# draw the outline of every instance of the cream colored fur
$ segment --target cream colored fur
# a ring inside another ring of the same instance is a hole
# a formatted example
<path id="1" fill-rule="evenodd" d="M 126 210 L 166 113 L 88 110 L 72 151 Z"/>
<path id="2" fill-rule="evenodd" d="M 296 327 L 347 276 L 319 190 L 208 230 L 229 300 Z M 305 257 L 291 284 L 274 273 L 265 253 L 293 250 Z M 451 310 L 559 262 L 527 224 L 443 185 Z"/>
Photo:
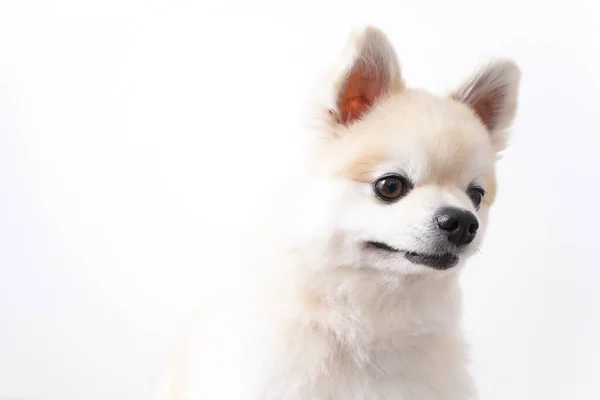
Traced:
<path id="1" fill-rule="evenodd" d="M 271 226 L 245 241 L 248 253 L 233 254 L 244 267 L 215 292 L 211 302 L 206 304 L 201 318 L 171 358 L 157 392 L 156 400 L 234 399 L 239 400 L 463 400 L 476 398 L 474 385 L 467 371 L 467 351 L 460 329 L 461 299 L 457 278 L 466 258 L 479 248 L 495 190 L 495 163 L 506 136 L 506 131 L 515 114 L 519 71 L 511 61 L 493 62 L 454 93 L 443 97 L 405 86 L 395 52 L 383 32 L 369 27 L 354 34 L 339 64 L 323 84 L 314 104 L 314 150 L 302 176 L 291 180 L 294 184 L 283 214 L 278 214 Z M 430 223 L 437 209 L 452 205 L 475 213 L 482 227 L 475 240 L 461 254 L 458 266 L 442 271 L 409 262 L 401 253 L 388 254 L 364 247 L 365 241 L 381 241 L 407 251 L 425 251 L 433 238 Z M 359 119 L 340 123 L 340 95 L 359 62 L 378 84 L 376 101 Z M 413 190 L 394 204 L 382 204 L 373 194 L 372 181 L 391 172 L 407 175 L 414 184 Z M 465 191 L 474 182 L 486 191 L 481 207 L 477 211 Z"/>

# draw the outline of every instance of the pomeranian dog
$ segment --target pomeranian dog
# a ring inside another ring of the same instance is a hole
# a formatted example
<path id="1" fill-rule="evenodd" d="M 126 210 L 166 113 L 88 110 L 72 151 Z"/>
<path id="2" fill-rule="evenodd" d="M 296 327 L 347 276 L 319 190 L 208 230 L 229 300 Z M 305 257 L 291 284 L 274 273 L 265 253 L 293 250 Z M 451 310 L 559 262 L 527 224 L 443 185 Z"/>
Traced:
<path id="1" fill-rule="evenodd" d="M 507 131 L 516 113 L 520 69 L 510 60 L 495 60 L 479 70 L 458 89 L 442 97 L 406 86 L 395 51 L 384 33 L 369 26 L 352 34 L 347 49 L 322 85 L 313 105 L 314 137 L 310 159 L 301 178 L 295 179 L 285 215 L 276 218 L 271 238 L 267 233 L 255 236 L 263 246 L 249 246 L 256 257 L 240 257 L 245 266 L 218 293 L 170 361 L 157 389 L 157 400 L 461 400 L 477 398 L 468 370 L 468 357 L 460 326 L 461 300 L 458 276 L 466 261 L 480 247 L 488 215 L 496 193 L 495 164 L 506 143 Z"/>

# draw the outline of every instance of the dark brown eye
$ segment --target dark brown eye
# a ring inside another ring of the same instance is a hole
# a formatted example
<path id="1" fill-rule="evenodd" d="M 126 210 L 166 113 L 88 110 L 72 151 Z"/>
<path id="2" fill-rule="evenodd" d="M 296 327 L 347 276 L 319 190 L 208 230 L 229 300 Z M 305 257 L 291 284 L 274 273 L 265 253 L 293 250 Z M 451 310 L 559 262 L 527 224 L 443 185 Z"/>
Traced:
<path id="1" fill-rule="evenodd" d="M 477 210 L 479 208 L 482 201 L 484 194 L 485 196 L 485 191 L 481 188 L 480 187 L 472 186 L 467 191 L 468 195 Z"/>
<path id="2" fill-rule="evenodd" d="M 374 189 L 377 196 L 383 200 L 389 202 L 393 201 L 398 199 L 406 193 L 407 189 L 407 183 L 405 179 L 399 176 L 393 175 L 384 177 L 375 182 Z"/>

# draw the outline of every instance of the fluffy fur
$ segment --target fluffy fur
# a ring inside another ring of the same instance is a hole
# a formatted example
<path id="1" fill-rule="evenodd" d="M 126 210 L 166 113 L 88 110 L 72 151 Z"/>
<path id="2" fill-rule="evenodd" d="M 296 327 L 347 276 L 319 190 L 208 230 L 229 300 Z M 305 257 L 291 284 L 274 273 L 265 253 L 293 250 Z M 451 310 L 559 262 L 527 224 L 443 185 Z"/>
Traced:
<path id="1" fill-rule="evenodd" d="M 474 387 L 466 369 L 467 355 L 460 328 L 460 292 L 457 279 L 466 259 L 478 249 L 496 190 L 495 163 L 506 140 L 506 132 L 515 114 L 520 70 L 510 61 L 494 61 L 480 70 L 459 89 L 443 97 L 405 86 L 396 54 L 384 34 L 371 26 L 355 33 L 337 65 L 324 82 L 314 104 L 315 137 L 312 155 L 301 180 L 294 180 L 294 190 L 284 217 L 278 217 L 270 236 L 265 232 L 255 238 L 264 245 L 248 245 L 254 254 L 240 257 L 245 266 L 220 293 L 173 357 L 160 384 L 156 399 L 164 400 L 232 399 L 243 400 L 442 400 L 475 399 Z M 480 227 L 473 242 L 457 248 L 445 243 L 433 221 L 441 208 L 450 206 L 476 214 Z M 386 204 L 374 195 L 373 182 L 387 174 L 398 174 L 410 181 L 412 189 L 396 202 Z M 408 252 L 437 254 L 443 249 L 459 256 L 458 265 L 442 271 L 407 259 Z M 486 191 L 478 208 L 466 192 L 474 184 Z M 398 251 L 388 251 L 371 247 L 368 242 L 381 242 Z"/>

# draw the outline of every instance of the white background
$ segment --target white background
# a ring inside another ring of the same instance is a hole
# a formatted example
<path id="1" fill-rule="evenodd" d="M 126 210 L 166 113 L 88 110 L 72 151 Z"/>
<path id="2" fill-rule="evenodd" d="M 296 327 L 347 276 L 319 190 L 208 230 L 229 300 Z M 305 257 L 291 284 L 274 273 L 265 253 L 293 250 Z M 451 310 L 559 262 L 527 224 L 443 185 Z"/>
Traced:
<path id="1" fill-rule="evenodd" d="M 33 400 L 145 400 L 160 363 L 177 332 L 190 321 L 199 291 L 219 274 L 219 254 L 262 203 L 256 187 L 285 178 L 283 160 L 294 155 L 292 128 L 310 87 L 354 26 L 368 22 L 384 28 L 397 48 L 408 84 L 438 90 L 449 89 L 489 56 L 515 57 L 523 71 L 521 103 L 512 143 L 499 166 L 500 193 L 492 214 L 485 247 L 464 274 L 466 326 L 473 349 L 474 370 L 483 400 L 600 399 L 600 263 L 598 259 L 600 156 L 600 13 L 597 1 L 409 1 L 265 2 L 228 0 L 211 4 L 200 1 L 5 1 L 0 1 L 0 397 Z"/>

